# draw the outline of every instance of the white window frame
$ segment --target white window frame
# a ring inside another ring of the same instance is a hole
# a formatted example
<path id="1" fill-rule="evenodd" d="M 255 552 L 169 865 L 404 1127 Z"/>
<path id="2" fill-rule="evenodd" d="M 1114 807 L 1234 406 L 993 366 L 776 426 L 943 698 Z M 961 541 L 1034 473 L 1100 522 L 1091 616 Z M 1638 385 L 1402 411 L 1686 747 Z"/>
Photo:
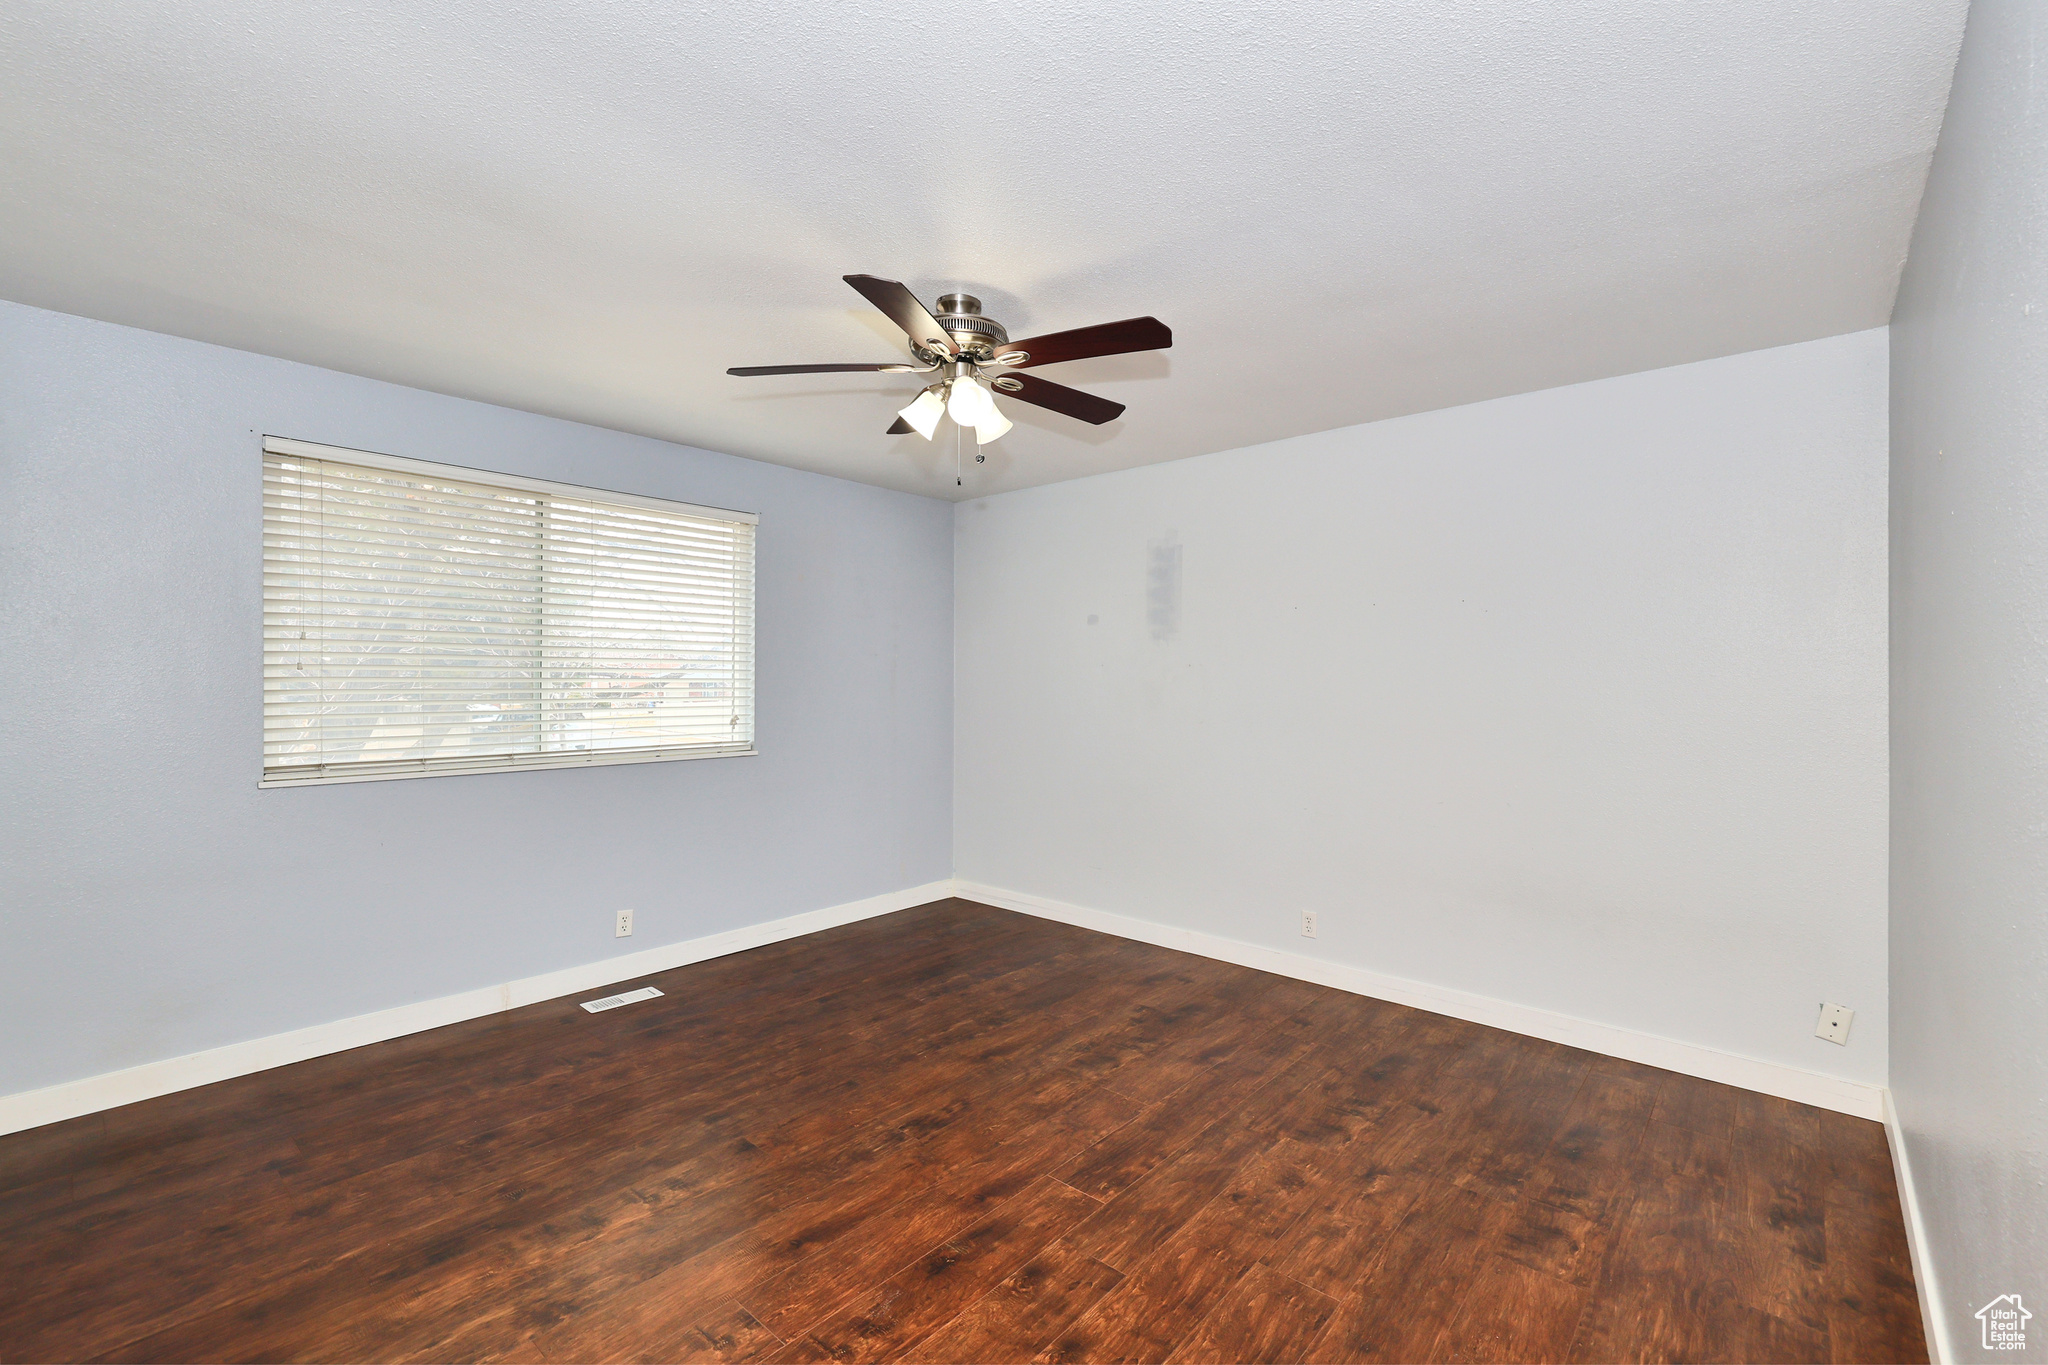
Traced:
<path id="1" fill-rule="evenodd" d="M 497 487 L 758 525 L 759 514 L 597 488 L 266 435 L 262 443 L 262 453 L 322 460 L 432 478 L 445 478 Z M 434 769 L 422 765 L 418 770 L 332 774 L 288 774 L 263 772 L 258 787 L 297 787 L 536 770 L 672 762 L 696 759 L 757 756 L 751 732 L 747 748 L 680 749 L 666 752 L 532 758 L 508 755 L 502 765 L 481 761 L 465 767 Z M 259 659 L 259 691 L 263 676 Z"/>

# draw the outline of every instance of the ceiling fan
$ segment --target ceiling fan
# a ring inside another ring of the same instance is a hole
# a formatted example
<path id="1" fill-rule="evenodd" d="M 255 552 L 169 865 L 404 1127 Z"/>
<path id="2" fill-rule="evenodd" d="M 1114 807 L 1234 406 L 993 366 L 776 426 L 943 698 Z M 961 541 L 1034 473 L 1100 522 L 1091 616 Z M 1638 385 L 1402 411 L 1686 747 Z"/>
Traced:
<path id="1" fill-rule="evenodd" d="M 1017 371 L 1066 361 L 1171 347 L 1171 330 L 1155 318 L 1141 317 L 1011 341 L 1002 325 L 981 314 L 981 300 L 961 292 L 941 295 L 935 315 L 902 283 L 856 273 L 843 279 L 904 330 L 917 364 L 875 363 L 734 367 L 727 374 L 738 376 L 857 372 L 940 374 L 900 414 L 886 434 L 917 433 L 930 441 L 943 415 L 950 415 L 961 428 L 972 427 L 982 446 L 1003 436 L 1012 426 L 993 401 L 997 392 L 1094 424 L 1108 423 L 1126 410 L 1122 404 Z"/>

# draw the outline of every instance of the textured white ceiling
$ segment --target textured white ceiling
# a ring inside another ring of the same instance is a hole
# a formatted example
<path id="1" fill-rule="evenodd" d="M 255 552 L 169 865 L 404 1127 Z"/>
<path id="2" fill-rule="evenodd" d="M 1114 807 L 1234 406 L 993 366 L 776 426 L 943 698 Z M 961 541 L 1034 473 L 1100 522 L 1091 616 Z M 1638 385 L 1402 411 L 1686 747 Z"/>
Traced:
<path id="1" fill-rule="evenodd" d="M 917 383 L 904 375 L 729 379 L 727 365 L 898 359 L 902 338 L 839 279 L 851 271 L 903 279 L 922 295 L 971 290 L 1016 337 L 1150 312 L 1176 330 L 1171 352 L 1068 363 L 1039 373 L 1130 404 L 1125 417 L 1100 429 L 1006 400 L 1017 427 L 961 491 L 968 496 L 1879 325 L 1887 321 L 1964 17 L 1965 0 L 1465 0 L 1238 2 L 1039 0 L 1031 4 L 786 0 L 310 4 L 300 0 L 15 0 L 0 8 L 0 296 L 947 498 L 952 448 L 882 433 Z"/>

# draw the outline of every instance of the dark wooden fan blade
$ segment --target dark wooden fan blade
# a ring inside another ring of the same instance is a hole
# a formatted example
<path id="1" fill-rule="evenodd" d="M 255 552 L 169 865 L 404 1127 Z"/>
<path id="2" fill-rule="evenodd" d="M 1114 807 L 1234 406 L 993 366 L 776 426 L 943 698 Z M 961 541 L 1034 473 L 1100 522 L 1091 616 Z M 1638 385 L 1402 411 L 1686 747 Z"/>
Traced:
<path id="1" fill-rule="evenodd" d="M 1079 359 L 1170 347 L 1172 343 L 1172 330 L 1155 318 L 1147 316 L 1103 324 L 1009 342 L 995 348 L 996 359 L 1015 352 L 1026 352 L 1029 358 L 1015 363 L 1014 368 L 1026 368 Z"/>
<path id="2" fill-rule="evenodd" d="M 894 435 L 910 434 L 915 430 L 909 423 L 899 416 L 896 420 L 887 430 L 885 434 Z"/>
<path id="3" fill-rule="evenodd" d="M 993 378 L 992 385 L 997 394 L 1016 398 L 1097 425 L 1112 421 L 1125 411 L 1125 405 L 1027 374 L 1005 374 Z"/>
<path id="4" fill-rule="evenodd" d="M 957 346 L 917 297 L 902 283 L 867 275 L 846 275 L 843 279 L 904 330 L 913 343 L 927 350 L 950 355 L 956 352 Z"/>
<path id="5" fill-rule="evenodd" d="M 924 367 L 900 363 L 824 364 L 742 367 L 729 368 L 727 374 L 737 376 L 755 376 L 812 373 L 895 372 L 918 372 Z"/>

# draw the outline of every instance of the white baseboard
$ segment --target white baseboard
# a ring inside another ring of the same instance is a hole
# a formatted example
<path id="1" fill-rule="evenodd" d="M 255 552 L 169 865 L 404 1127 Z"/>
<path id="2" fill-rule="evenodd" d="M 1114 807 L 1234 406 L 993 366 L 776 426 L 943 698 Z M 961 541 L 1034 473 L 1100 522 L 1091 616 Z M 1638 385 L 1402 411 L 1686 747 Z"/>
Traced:
<path id="1" fill-rule="evenodd" d="M 1894 1168 L 1913 1273 L 1923 1319 L 1923 1329 L 1933 1365 L 1947 1365 L 1955 1359 L 1929 1248 L 1908 1152 L 1892 1092 L 1887 1088 L 1883 1093 L 1883 1120 Z"/>
<path id="2" fill-rule="evenodd" d="M 953 883 L 942 881 L 496 985 L 254 1039 L 0 1098 L 0 1134 L 22 1130 L 574 993 L 578 993 L 950 897 Z"/>
<path id="3" fill-rule="evenodd" d="M 1389 1001 L 1872 1120 L 1883 1119 L 1882 1088 L 1449 988 L 1427 984 L 1222 937 L 956 879 L 953 894 L 962 898 Z"/>
<path id="4" fill-rule="evenodd" d="M 1875 1120 L 1886 1118 L 1882 1089 L 1548 1011 L 1207 934 L 961 880 L 947 880 L 515 981 L 277 1034 L 0 1098 L 0 1135 L 655 973 L 956 895 L 1004 908 L 1414 1007 Z M 1904 1199 L 1908 1178 L 1901 1149 L 1895 1148 Z"/>

